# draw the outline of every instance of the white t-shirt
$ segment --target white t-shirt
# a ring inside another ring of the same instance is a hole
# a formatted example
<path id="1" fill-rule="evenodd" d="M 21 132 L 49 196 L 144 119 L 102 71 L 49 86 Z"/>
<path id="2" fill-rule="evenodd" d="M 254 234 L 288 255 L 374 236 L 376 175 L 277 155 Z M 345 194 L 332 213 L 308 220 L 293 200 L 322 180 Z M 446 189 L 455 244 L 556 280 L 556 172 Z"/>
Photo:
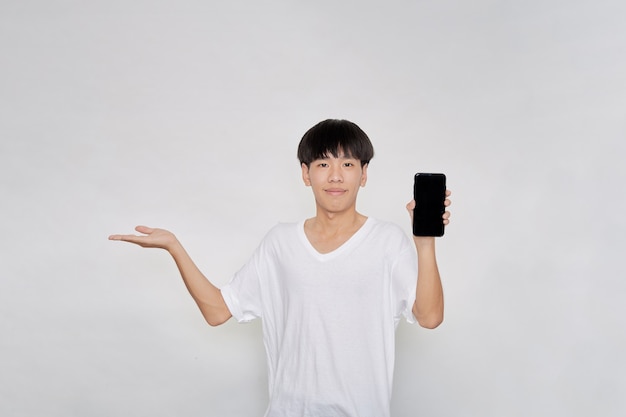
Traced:
<path id="1" fill-rule="evenodd" d="M 395 224 L 368 218 L 364 225 L 344 244 L 330 253 L 320 254 L 310 243 L 304 232 L 304 222 L 277 225 L 269 232 L 248 262 L 221 290 L 227 305 L 236 320 L 243 323 L 261 317 L 263 321 L 263 336 L 268 362 L 270 401 L 265 417 L 389 417 L 394 362 L 395 330 L 402 317 L 411 323 L 415 321 L 411 310 L 415 297 L 417 274 L 416 250 L 408 236 Z"/>

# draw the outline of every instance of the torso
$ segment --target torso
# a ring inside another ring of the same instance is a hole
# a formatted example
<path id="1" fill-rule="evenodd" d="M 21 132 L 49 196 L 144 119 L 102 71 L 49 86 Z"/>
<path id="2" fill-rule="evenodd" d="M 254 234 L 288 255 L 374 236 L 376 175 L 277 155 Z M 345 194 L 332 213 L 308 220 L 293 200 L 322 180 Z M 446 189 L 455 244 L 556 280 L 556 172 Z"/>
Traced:
<path id="1" fill-rule="evenodd" d="M 310 235 L 305 232 L 305 222 L 278 225 L 270 231 L 252 258 L 222 290 L 229 307 L 239 322 L 262 317 L 264 344 L 268 358 L 270 403 L 266 416 L 303 415 L 389 417 L 395 346 L 395 327 L 402 317 L 409 317 L 414 298 L 417 267 L 416 253 L 409 239 L 399 227 L 372 219 L 362 220 L 334 236 L 317 235 L 314 221 L 309 221 Z M 312 245 L 311 239 L 320 238 L 323 244 Z M 332 249 L 340 242 L 344 243 L 325 254 L 318 252 Z"/>

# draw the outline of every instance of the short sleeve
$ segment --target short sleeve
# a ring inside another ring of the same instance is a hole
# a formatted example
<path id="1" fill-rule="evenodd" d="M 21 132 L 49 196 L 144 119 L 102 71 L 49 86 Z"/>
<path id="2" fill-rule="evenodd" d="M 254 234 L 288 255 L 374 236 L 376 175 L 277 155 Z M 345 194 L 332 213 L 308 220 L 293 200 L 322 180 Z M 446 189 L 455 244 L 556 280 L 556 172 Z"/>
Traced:
<path id="1" fill-rule="evenodd" d="M 262 310 L 260 280 L 259 268 L 258 268 L 262 247 L 260 246 L 255 252 L 249 261 L 231 278 L 230 282 L 221 288 L 222 295 L 226 304 L 234 318 L 239 322 L 248 322 L 253 320 L 262 316 Z"/>
<path id="2" fill-rule="evenodd" d="M 416 297 L 417 277 L 417 253 L 412 245 L 405 245 L 399 254 L 392 267 L 392 273 L 391 277 L 392 281 L 392 305 L 394 309 L 394 318 L 396 327 L 403 316 L 408 323 L 415 323 L 416 320 L 413 314 L 412 309 Z"/>

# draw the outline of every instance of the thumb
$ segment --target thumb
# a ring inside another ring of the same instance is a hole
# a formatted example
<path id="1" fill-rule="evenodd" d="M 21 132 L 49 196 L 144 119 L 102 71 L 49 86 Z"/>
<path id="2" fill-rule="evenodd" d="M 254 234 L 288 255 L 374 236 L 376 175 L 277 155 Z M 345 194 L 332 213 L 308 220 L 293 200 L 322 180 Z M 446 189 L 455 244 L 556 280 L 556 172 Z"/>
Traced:
<path id="1" fill-rule="evenodd" d="M 135 230 L 140 233 L 146 234 L 150 234 L 154 232 L 154 229 L 146 226 L 138 225 L 140 226 L 135 227 Z"/>

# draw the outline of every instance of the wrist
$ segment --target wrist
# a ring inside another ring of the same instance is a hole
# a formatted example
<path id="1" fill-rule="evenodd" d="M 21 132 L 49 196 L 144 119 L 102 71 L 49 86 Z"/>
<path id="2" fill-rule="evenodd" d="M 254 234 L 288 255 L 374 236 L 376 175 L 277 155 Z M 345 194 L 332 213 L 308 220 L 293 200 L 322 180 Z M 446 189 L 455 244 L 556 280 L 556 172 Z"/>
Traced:
<path id="1" fill-rule="evenodd" d="M 184 249 L 182 245 L 178 239 L 174 236 L 172 236 L 171 241 L 163 248 L 166 250 L 172 255 L 175 255 L 184 251 Z"/>
<path id="2" fill-rule="evenodd" d="M 426 236 L 413 236 L 413 238 L 416 248 L 418 251 L 423 250 L 427 250 L 431 249 L 434 250 L 435 244 L 435 239 L 434 237 Z"/>

